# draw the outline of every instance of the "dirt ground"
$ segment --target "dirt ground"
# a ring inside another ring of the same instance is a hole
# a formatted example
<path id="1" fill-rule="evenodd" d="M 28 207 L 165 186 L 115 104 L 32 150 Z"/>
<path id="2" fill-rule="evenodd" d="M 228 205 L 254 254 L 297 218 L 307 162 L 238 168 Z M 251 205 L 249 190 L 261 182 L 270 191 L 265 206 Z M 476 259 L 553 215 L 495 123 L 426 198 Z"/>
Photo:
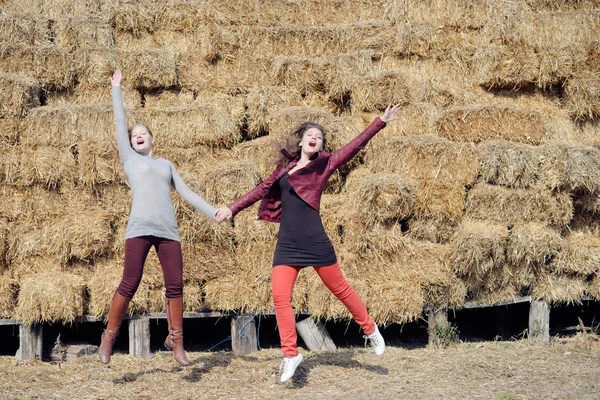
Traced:
<path id="1" fill-rule="evenodd" d="M 291 399 L 496 399 L 502 400 L 523 399 L 600 399 L 600 341 L 597 336 L 579 335 L 568 339 L 555 339 L 549 346 L 533 346 L 524 341 L 462 343 L 443 349 L 388 347 L 384 355 L 378 358 L 368 349 L 356 347 L 340 349 L 337 353 L 313 353 L 302 350 L 305 358 L 292 381 L 282 384 L 277 383 L 277 373 L 281 357 L 280 349 L 261 350 L 246 358 L 235 358 L 231 352 L 189 353 L 190 367 L 177 367 L 170 353 L 155 353 L 152 359 L 142 360 L 123 354 L 115 354 L 109 366 L 102 366 L 95 355 L 61 363 L 53 363 L 37 361 L 19 362 L 8 356 L 0 357 L 0 398 L 5 399 Z"/>

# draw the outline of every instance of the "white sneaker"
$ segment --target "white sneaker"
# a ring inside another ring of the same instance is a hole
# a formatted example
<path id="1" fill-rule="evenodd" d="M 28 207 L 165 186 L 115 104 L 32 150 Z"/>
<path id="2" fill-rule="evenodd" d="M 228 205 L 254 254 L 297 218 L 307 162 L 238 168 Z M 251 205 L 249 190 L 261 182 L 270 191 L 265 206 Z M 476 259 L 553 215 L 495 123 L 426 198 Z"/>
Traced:
<path id="1" fill-rule="evenodd" d="M 375 331 L 371 334 L 365 335 L 364 336 L 365 339 L 370 341 L 370 343 L 374 350 L 375 354 L 379 356 L 383 354 L 385 349 L 385 342 L 377 327 L 376 327 Z"/>
<path id="2" fill-rule="evenodd" d="M 295 372 L 297 367 L 303 359 L 303 355 L 299 354 L 294 357 L 285 357 L 282 362 L 280 366 L 280 382 L 285 382 L 289 380 L 293 376 Z"/>

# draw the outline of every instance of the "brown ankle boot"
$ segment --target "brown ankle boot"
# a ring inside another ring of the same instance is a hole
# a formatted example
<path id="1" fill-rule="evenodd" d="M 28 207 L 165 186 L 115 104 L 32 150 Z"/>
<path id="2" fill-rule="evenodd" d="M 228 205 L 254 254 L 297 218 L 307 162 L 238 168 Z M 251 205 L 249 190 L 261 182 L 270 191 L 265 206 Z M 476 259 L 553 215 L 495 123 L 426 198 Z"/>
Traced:
<path id="1" fill-rule="evenodd" d="M 183 334 L 182 330 L 183 324 L 183 297 L 177 298 L 166 298 L 166 310 L 169 333 L 164 344 L 167 349 L 173 351 L 175 360 L 181 365 L 186 366 L 190 364 L 186 356 L 183 346 Z"/>
<path id="2" fill-rule="evenodd" d="M 130 300 L 127 299 L 117 293 L 115 293 L 110 307 L 108 321 L 106 330 L 102 333 L 101 342 L 98 352 L 100 360 L 103 364 L 108 364 L 112 353 L 113 345 L 118 335 L 121 324 L 126 314 Z"/>

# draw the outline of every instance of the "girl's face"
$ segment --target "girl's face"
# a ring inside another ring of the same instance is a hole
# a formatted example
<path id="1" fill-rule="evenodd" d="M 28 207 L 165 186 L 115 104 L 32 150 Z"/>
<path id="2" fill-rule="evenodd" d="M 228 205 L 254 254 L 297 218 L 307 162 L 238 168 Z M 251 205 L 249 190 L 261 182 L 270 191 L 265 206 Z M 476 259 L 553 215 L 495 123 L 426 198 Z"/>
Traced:
<path id="1" fill-rule="evenodd" d="M 311 156 L 315 153 L 323 150 L 323 132 L 317 128 L 311 128 L 304 132 L 302 139 L 299 144 L 301 151 L 309 156 Z"/>
<path id="2" fill-rule="evenodd" d="M 147 128 L 143 126 L 137 126 L 132 129 L 131 134 L 131 145 L 134 150 L 138 153 L 144 155 L 148 155 L 151 153 L 153 145 L 153 138 L 150 134 Z"/>

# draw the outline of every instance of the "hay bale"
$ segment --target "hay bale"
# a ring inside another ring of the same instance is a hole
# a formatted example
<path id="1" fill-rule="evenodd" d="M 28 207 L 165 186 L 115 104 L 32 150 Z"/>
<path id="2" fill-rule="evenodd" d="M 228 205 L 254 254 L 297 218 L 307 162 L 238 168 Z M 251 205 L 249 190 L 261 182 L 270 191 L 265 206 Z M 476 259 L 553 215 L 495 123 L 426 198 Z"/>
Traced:
<path id="1" fill-rule="evenodd" d="M 386 265 L 388 259 L 392 257 L 399 257 L 413 252 L 412 246 L 412 242 L 407 239 L 402 232 L 399 225 L 376 225 L 367 230 L 361 222 L 353 219 L 348 219 L 343 228 L 341 238 L 343 241 L 343 246 L 336 251 L 340 254 L 345 254 L 360 257 L 365 260 L 370 260 L 367 265 L 369 265 L 370 270 L 362 270 L 362 274 L 368 274 L 373 265 Z"/>
<path id="2" fill-rule="evenodd" d="M 597 274 L 588 282 L 586 292 L 597 300 L 600 300 L 600 274 Z"/>
<path id="3" fill-rule="evenodd" d="M 512 264 L 515 268 L 537 273 L 545 266 L 547 262 L 560 253 L 563 244 L 559 233 L 554 230 L 537 223 L 524 223 L 515 225 L 511 228 L 507 244 L 507 261 Z"/>
<path id="4" fill-rule="evenodd" d="M 112 26 L 108 20 L 94 15 L 85 14 L 74 16 L 63 16 L 55 20 L 53 26 L 55 37 L 54 41 L 58 47 L 72 52 L 78 49 L 89 48 L 114 48 L 113 31 Z"/>
<path id="5" fill-rule="evenodd" d="M 533 48 L 529 48 L 521 44 L 517 43 L 511 46 L 491 44 L 478 50 L 475 55 L 475 64 L 477 68 L 476 72 L 479 85 L 489 90 L 498 89 L 516 90 L 530 86 L 537 80 L 537 73 L 540 68 L 540 64 L 539 59 Z"/>
<path id="6" fill-rule="evenodd" d="M 578 122 L 597 119 L 600 115 L 600 73 L 595 71 L 578 71 L 579 73 L 568 79 L 565 89 L 565 106 L 569 111 L 571 118 Z"/>
<path id="7" fill-rule="evenodd" d="M 573 144 L 575 145 L 552 144 L 542 147 L 540 166 L 540 181 L 544 183 L 548 188 L 570 191 L 579 191 L 585 193 L 597 193 L 600 189 L 600 172 L 598 169 L 600 166 L 600 152 L 597 148 Z"/>
<path id="8" fill-rule="evenodd" d="M 600 238 L 596 235 L 585 232 L 571 231 L 565 238 L 556 255 L 549 264 L 549 270 L 557 274 L 562 274 L 575 277 L 579 276 L 583 277 L 600 272 Z"/>
<path id="9" fill-rule="evenodd" d="M 46 0 L 42 1 L 34 0 L 24 0 L 17 2 L 9 2 L 5 1 L 4 11 L 10 12 L 14 12 L 23 10 L 44 16 L 53 20 L 68 15 L 81 15 L 100 14 L 105 12 L 106 5 L 104 1 L 100 0 L 88 0 L 84 1 L 68 0 Z"/>
<path id="10" fill-rule="evenodd" d="M 579 277 L 575 277 L 564 275 L 559 275 L 551 273 L 547 273 L 541 275 L 536 283 L 532 286 L 531 295 L 533 299 L 547 301 L 554 304 L 560 303 L 575 304 L 580 304 L 587 288 L 585 280 Z"/>
<path id="11" fill-rule="evenodd" d="M 0 104 L 3 104 L 0 108 L 0 118 L 13 117 L 23 117 L 31 109 L 40 105 L 40 83 L 35 79 L 12 74 L 0 74 Z"/>
<path id="12" fill-rule="evenodd" d="M 483 184 L 478 184 L 468 192 L 466 203 L 466 215 L 471 218 L 491 221 L 509 225 L 513 225 L 524 222 L 536 222 L 550 226 L 558 227 L 569 223 L 573 215 L 573 206 L 571 197 L 568 193 L 556 192 L 537 186 L 531 189 L 512 189 Z"/>
<path id="13" fill-rule="evenodd" d="M 110 252 L 112 241 L 112 235 L 111 218 L 104 210 L 88 208 L 83 211 L 73 211 L 63 217 L 48 219 L 39 223 L 25 221 L 15 225 L 13 230 L 9 235 L 9 252 L 11 259 L 24 261 L 31 257 L 46 255 L 56 257 L 60 264 L 63 265 L 70 261 L 79 260 L 90 260 Z"/>
<path id="14" fill-rule="evenodd" d="M 0 187 L 0 215 L 11 221 L 32 221 L 37 224 L 48 218 L 52 218 L 59 217 L 65 214 L 65 209 L 67 202 L 64 197 L 60 192 L 53 190 L 49 190 L 41 186 L 35 186 L 24 188 L 19 188 L 15 186 L 4 185 Z"/>
<path id="15" fill-rule="evenodd" d="M 409 218 L 414 210 L 416 184 L 413 180 L 404 178 L 395 174 L 376 174 L 370 173 L 365 170 L 357 170 L 350 174 L 346 183 L 344 191 L 350 207 L 350 211 L 359 220 L 369 227 L 379 223 L 394 223 Z"/>
<path id="16" fill-rule="evenodd" d="M 105 259 L 100 261 L 94 265 L 94 270 L 88 281 L 87 286 L 90 293 L 88 311 L 90 315 L 98 317 L 107 317 L 113 297 L 122 277 L 123 271 L 123 261 L 120 259 Z M 147 313 L 151 288 L 148 287 L 148 275 L 160 276 L 160 270 L 148 263 L 143 276 L 142 281 L 128 308 L 128 315 L 140 314 Z"/>
<path id="17" fill-rule="evenodd" d="M 33 46 L 21 44 L 5 43 L 0 45 L 0 62 L 3 66 L 3 72 L 28 76 L 37 79 L 44 88 L 55 89 L 64 89 L 73 87 L 75 83 L 74 78 L 75 77 L 71 54 L 56 47 L 47 45 Z"/>
<path id="18" fill-rule="evenodd" d="M 203 293 L 202 289 L 199 285 L 195 284 L 196 285 L 186 285 L 184 288 L 184 312 L 197 312 L 204 308 Z M 164 298 L 163 303 L 164 305 Z"/>
<path id="19" fill-rule="evenodd" d="M 365 111 L 370 112 L 383 111 L 390 104 L 400 104 L 407 105 L 410 101 L 409 89 L 406 83 L 406 79 L 399 71 L 389 70 L 379 70 L 357 81 L 352 89 L 352 107 L 354 111 Z"/>
<path id="20" fill-rule="evenodd" d="M 19 290 L 19 286 L 17 280 L 5 274 L 0 275 L 0 318 L 13 319 L 17 302 L 17 298 Z"/>
<path id="21" fill-rule="evenodd" d="M 418 281 L 410 279 L 404 279 L 400 276 L 396 276 L 394 280 L 387 280 L 383 279 L 379 282 L 369 284 L 369 291 L 364 297 L 368 299 L 369 309 L 369 313 L 376 323 L 380 325 L 385 325 L 393 323 L 401 324 L 418 320 L 422 315 L 424 304 L 424 300 L 423 289 Z"/>
<path id="22" fill-rule="evenodd" d="M 529 144 L 539 144 L 545 136 L 546 132 L 542 115 L 535 110 L 525 110 L 504 106 L 469 106 L 467 107 L 457 107 L 444 112 L 435 123 L 439 135 L 450 140 L 462 142 L 472 142 L 477 143 L 492 140 L 504 140 Z"/>
<path id="23" fill-rule="evenodd" d="M 247 141 L 244 141 L 233 147 L 233 156 L 235 159 L 250 163 L 260 172 L 261 177 L 267 177 L 273 172 L 276 167 L 276 158 L 279 153 L 280 155 L 281 144 L 281 140 L 270 136 L 264 136 Z"/>
<path id="24" fill-rule="evenodd" d="M 408 226 L 407 237 L 418 240 L 436 243 L 448 243 L 454 234 L 459 223 L 459 221 L 453 220 L 442 220 L 435 218 L 411 218 L 408 222 Z"/>
<path id="25" fill-rule="evenodd" d="M 89 188 L 94 189 L 101 185 L 125 184 L 125 177 L 122 166 L 119 159 L 118 153 L 113 144 L 105 143 L 97 143 L 82 141 L 76 146 L 77 164 L 75 171 L 76 175 L 75 180 L 80 183 Z"/>
<path id="26" fill-rule="evenodd" d="M 483 143 L 479 147 L 481 154 L 480 158 L 481 162 L 480 171 L 482 179 L 487 183 L 514 188 L 522 188 L 524 189 L 533 187 L 539 181 L 539 172 L 540 154 L 538 148 L 524 144 L 511 142 L 500 142 L 492 141 Z"/>
<path id="27" fill-rule="evenodd" d="M 302 106 L 302 99 L 299 92 L 288 87 L 269 86 L 267 87 L 258 87 L 250 90 L 247 97 L 248 129 L 250 137 L 262 136 L 265 132 L 269 132 L 270 128 L 270 120 L 269 116 L 275 114 L 279 109 L 292 106 Z"/>
<path id="28" fill-rule="evenodd" d="M 56 107 L 77 106 L 97 104 L 111 104 L 112 100 L 112 95 L 109 87 L 96 87 L 79 85 L 72 90 L 48 93 L 46 99 L 46 105 L 52 108 Z M 139 91 L 128 87 L 122 87 L 123 101 L 126 106 L 134 108 L 142 106 L 142 97 Z"/>
<path id="29" fill-rule="evenodd" d="M 86 282 L 83 277 L 69 273 L 44 272 L 21 278 L 17 306 L 15 312 L 15 317 L 27 325 L 45 322 L 53 322 L 74 323 L 75 319 L 83 316 L 86 310 L 87 300 L 85 292 Z"/>
<path id="30" fill-rule="evenodd" d="M 507 242 L 509 234 L 505 226 L 482 221 L 472 220 L 465 220 L 458 228 L 450 244 L 452 251 L 450 255 L 450 264 L 452 269 L 456 274 L 469 280 L 479 280 L 491 271 L 497 269 L 502 268 L 506 261 L 506 254 Z"/>
<path id="31" fill-rule="evenodd" d="M 7 117 L 5 118 L 0 118 L 0 139 L 3 148 L 6 145 L 13 145 L 18 144 L 20 137 L 22 133 L 25 128 L 25 122 L 22 118 L 18 117 Z"/>
<path id="32" fill-rule="evenodd" d="M 496 6 L 484 0 L 471 0 L 461 3 L 457 3 L 453 1 L 437 0 L 426 2 L 405 3 L 393 0 L 385 2 L 384 14 L 388 19 L 397 23 L 407 20 L 441 26 L 451 28 L 457 31 L 477 30 L 482 28 L 494 14 L 497 8 L 504 10 L 512 6 L 511 4 Z"/>
<path id="33" fill-rule="evenodd" d="M 11 12 L 0 15 L 0 43 L 15 43 L 31 45 L 47 45 L 51 44 L 51 33 L 49 27 L 50 25 L 48 19 L 42 17 L 41 15 L 34 13 Z"/>
<path id="34" fill-rule="evenodd" d="M 111 94 L 110 85 L 110 77 L 115 69 L 122 66 L 117 63 L 115 50 L 112 48 L 105 48 L 93 47 L 91 48 L 79 48 L 73 51 L 74 57 L 73 66 L 78 83 L 78 85 L 74 90 L 80 89 L 84 92 L 88 90 L 101 91 L 104 93 L 102 98 L 107 98 L 107 103 L 111 103 L 110 98 Z M 127 93 L 136 86 L 126 84 L 135 77 L 125 74 L 123 92 L 124 99 L 127 99 Z"/>
<path id="35" fill-rule="evenodd" d="M 455 182 L 462 185 L 468 185 L 473 183 L 478 173 L 479 163 L 476 148 L 470 144 L 463 144 L 451 142 L 445 139 L 429 135 L 411 137 L 383 139 L 375 138 L 372 142 L 372 148 L 365 154 L 365 164 L 370 171 L 377 173 L 384 171 L 419 180 L 438 180 L 444 182 Z M 398 157 L 399 153 L 403 157 Z"/>
<path id="36" fill-rule="evenodd" d="M 0 182 L 7 184 L 14 184 L 18 182 L 20 177 L 19 172 L 21 157 L 21 146 L 6 145 L 0 142 Z"/>
<path id="37" fill-rule="evenodd" d="M 72 182 L 76 179 L 77 173 L 76 160 L 70 148 L 65 148 L 46 146 L 41 146 L 36 148 L 21 148 L 21 160 L 19 170 L 22 184 L 27 185 L 39 184 L 51 189 L 55 189 L 68 182 Z"/>
<path id="38" fill-rule="evenodd" d="M 255 204 L 242 212 L 235 216 L 234 222 L 235 228 L 235 242 L 240 246 L 246 246 L 255 243 L 275 243 L 277 239 L 277 233 L 279 229 L 279 225 L 277 224 L 258 220 L 257 216 L 258 212 L 259 204 Z"/>
<path id="39" fill-rule="evenodd" d="M 139 51 L 116 51 L 115 60 L 118 66 L 123 70 L 124 80 L 124 85 L 129 85 L 138 89 L 151 90 L 158 88 L 165 88 L 177 86 L 179 82 L 177 73 L 179 65 L 180 55 L 172 50 L 159 49 L 157 50 L 146 49 Z"/>
<path id="40" fill-rule="evenodd" d="M 443 181 L 427 180 L 419 180 L 415 191 L 414 216 L 421 219 L 429 219 L 439 224 L 444 222 L 453 224 L 461 220 L 464 214 L 465 204 L 466 190 L 464 186 L 453 183 L 448 183 Z"/>
<path id="41" fill-rule="evenodd" d="M 148 108 L 142 108 L 137 111 L 140 120 L 147 124 L 156 134 L 157 143 L 165 147 L 192 147 L 200 145 L 228 148 L 238 143 L 240 139 L 240 133 L 231 117 L 221 106 L 209 104 L 200 104 L 187 107 L 177 107 L 165 109 L 159 108 L 152 109 Z"/>
<path id="42" fill-rule="evenodd" d="M 27 117 L 27 128 L 22 136 L 22 143 L 29 146 L 34 145 L 47 145 L 68 148 L 78 142 L 115 143 L 114 119 L 112 106 L 105 104 L 96 105 L 41 107 L 31 110 Z M 126 108 L 126 116 L 128 120 L 133 122 L 134 118 L 130 110 Z"/>

